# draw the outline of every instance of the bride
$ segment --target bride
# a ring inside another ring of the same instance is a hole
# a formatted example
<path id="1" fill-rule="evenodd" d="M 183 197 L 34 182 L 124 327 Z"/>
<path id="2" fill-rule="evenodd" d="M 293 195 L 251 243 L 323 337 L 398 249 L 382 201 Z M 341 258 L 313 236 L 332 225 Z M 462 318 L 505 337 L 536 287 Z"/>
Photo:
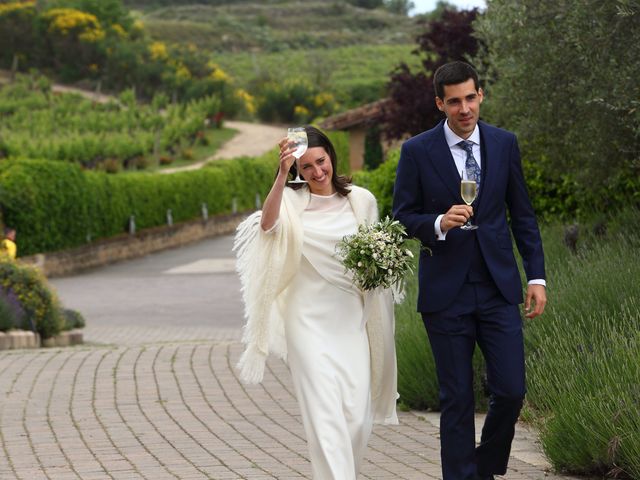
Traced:
<path id="1" fill-rule="evenodd" d="M 335 149 L 326 135 L 314 127 L 305 127 L 308 139 L 308 149 L 298 162 L 301 176 L 309 183 L 287 185 L 288 179 L 297 173 L 293 149 L 285 137 L 280 143 L 280 162 L 275 180 L 261 212 L 254 213 L 238 227 L 234 248 L 242 284 L 246 323 L 243 336 L 245 350 L 238 364 L 241 379 L 248 384 L 262 381 L 267 354 L 272 353 L 287 360 L 301 412 L 309 449 L 314 480 L 355 480 L 371 433 L 373 423 L 397 424 L 396 405 L 396 361 L 393 335 L 394 323 L 391 291 L 386 290 L 360 291 L 335 255 L 335 245 L 345 236 L 356 232 L 358 224 L 375 222 L 378 218 L 376 200 L 369 191 L 350 184 L 346 177 L 337 174 Z"/>

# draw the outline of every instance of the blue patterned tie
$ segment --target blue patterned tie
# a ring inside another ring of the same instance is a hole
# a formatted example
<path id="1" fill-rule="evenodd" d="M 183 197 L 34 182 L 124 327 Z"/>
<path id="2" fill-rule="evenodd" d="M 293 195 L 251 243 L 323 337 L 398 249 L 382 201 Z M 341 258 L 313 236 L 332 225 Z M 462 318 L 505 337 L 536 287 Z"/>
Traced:
<path id="1" fill-rule="evenodd" d="M 466 175 L 469 180 L 475 180 L 479 189 L 481 180 L 481 170 L 478 164 L 473 155 L 473 142 L 464 140 L 466 141 L 459 142 L 457 145 L 464 149 L 467 155 L 465 165 Z"/>

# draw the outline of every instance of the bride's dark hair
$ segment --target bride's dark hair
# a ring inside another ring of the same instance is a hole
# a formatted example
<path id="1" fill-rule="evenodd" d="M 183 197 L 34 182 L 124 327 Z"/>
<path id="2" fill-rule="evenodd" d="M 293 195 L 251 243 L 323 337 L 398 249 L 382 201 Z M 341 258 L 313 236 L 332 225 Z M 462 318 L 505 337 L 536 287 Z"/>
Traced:
<path id="1" fill-rule="evenodd" d="M 319 147 L 323 147 L 329 156 L 331 161 L 333 172 L 331 180 L 335 189 L 340 195 L 345 196 L 350 193 L 349 186 L 351 183 L 351 178 L 343 175 L 338 175 L 337 170 L 337 155 L 334 147 L 329 138 L 320 130 L 313 126 L 305 126 L 304 128 L 307 134 L 308 142 L 308 148 Z M 296 162 L 294 162 L 290 170 L 290 173 L 294 179 L 297 174 Z M 300 184 L 290 184 L 289 186 L 295 189 L 300 188 Z"/>

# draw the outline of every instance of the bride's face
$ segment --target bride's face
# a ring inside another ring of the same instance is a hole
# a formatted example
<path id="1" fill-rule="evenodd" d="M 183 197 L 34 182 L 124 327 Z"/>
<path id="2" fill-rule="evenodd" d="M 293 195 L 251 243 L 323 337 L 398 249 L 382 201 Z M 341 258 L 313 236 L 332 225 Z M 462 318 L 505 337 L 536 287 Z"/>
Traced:
<path id="1" fill-rule="evenodd" d="M 322 195 L 330 195 L 336 192 L 331 181 L 333 174 L 333 166 L 329 155 L 323 147 L 310 147 L 299 160 L 300 170 L 301 175 L 308 183 L 311 193 Z"/>

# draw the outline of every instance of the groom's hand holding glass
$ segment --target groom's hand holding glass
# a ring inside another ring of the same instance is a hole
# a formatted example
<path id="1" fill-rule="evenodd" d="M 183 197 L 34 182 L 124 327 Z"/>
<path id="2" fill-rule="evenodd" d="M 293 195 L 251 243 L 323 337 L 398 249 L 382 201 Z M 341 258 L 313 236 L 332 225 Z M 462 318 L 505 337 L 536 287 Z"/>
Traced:
<path id="1" fill-rule="evenodd" d="M 441 231 L 444 233 L 453 228 L 460 227 L 466 223 L 473 214 L 473 209 L 470 205 L 462 204 L 460 205 L 453 205 L 444 215 L 441 219 L 440 224 Z"/>

